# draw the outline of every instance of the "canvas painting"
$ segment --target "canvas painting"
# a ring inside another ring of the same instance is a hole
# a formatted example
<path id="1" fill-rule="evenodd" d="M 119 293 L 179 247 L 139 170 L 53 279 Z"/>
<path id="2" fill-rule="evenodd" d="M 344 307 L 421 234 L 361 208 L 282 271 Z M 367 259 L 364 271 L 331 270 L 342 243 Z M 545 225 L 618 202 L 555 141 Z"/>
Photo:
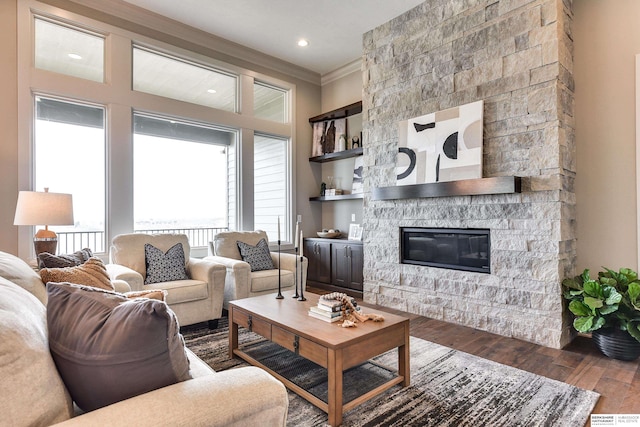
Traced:
<path id="1" fill-rule="evenodd" d="M 352 186 L 352 194 L 356 194 L 363 193 L 363 157 L 356 157 L 354 167 L 354 172 Z"/>
<path id="2" fill-rule="evenodd" d="M 399 151 L 396 164 L 397 185 L 406 185 L 482 178 L 483 100 L 403 121 L 399 125 Z"/>
<path id="3" fill-rule="evenodd" d="M 313 136 L 312 151 L 311 156 L 313 157 L 320 156 L 324 154 L 324 134 L 326 126 L 326 122 L 315 122 L 313 125 Z"/>

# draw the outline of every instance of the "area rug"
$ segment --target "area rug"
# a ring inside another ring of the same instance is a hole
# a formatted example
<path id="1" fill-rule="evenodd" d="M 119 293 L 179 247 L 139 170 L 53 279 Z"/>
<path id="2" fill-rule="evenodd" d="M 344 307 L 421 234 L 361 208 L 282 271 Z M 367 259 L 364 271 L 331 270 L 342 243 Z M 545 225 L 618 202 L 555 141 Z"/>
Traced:
<path id="1" fill-rule="evenodd" d="M 411 386 L 404 388 L 397 386 L 344 414 L 342 426 L 497 426 L 542 426 L 583 427 L 599 398 L 599 394 L 475 356 L 417 338 L 410 337 Z M 197 325 L 182 330 L 187 347 L 217 371 L 249 365 L 238 358 L 228 359 L 228 319 L 222 318 L 216 331 Z M 319 381 L 323 369 L 274 344 L 261 341 L 259 336 L 240 328 L 239 341 L 241 345 L 251 343 L 256 346 L 254 351 L 271 354 L 271 363 L 288 366 L 297 382 L 321 398 L 326 395 L 326 381 Z M 374 358 L 375 364 L 367 364 L 344 373 L 346 396 L 384 381 L 390 373 L 379 365 L 397 368 L 397 351 L 391 351 Z M 291 427 L 326 426 L 327 414 L 289 390 L 289 407 L 287 425 Z"/>

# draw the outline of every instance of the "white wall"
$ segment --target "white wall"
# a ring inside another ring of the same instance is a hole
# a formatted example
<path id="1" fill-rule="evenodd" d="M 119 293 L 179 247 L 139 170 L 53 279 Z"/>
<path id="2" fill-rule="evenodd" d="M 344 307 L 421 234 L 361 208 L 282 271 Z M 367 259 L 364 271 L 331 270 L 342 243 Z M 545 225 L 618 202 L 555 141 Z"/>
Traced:
<path id="1" fill-rule="evenodd" d="M 638 268 L 637 238 L 635 116 L 635 55 L 640 53 L 640 3 L 636 0 L 574 0 L 574 60 L 577 163 L 576 193 L 577 207 L 577 264 L 579 269 L 588 268 L 594 273 L 604 266 L 616 269 L 623 267 Z"/>

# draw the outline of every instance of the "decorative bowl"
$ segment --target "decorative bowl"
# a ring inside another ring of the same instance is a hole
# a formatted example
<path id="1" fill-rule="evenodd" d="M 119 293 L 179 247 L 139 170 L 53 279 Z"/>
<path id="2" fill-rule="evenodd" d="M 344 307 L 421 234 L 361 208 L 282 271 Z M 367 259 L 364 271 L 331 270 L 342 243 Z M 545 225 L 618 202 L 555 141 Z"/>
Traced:
<path id="1" fill-rule="evenodd" d="M 323 238 L 336 238 L 341 236 L 343 234 L 340 232 L 324 232 L 318 231 L 317 234 L 318 237 Z"/>

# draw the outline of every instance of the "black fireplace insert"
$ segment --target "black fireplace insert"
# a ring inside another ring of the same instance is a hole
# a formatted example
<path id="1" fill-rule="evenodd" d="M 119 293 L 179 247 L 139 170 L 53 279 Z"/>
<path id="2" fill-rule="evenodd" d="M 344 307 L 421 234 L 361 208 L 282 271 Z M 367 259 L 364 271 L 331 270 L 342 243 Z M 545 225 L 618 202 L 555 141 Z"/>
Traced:
<path id="1" fill-rule="evenodd" d="M 490 229 L 420 228 L 400 228 L 400 263 L 410 264 L 484 273 L 490 273 Z"/>

